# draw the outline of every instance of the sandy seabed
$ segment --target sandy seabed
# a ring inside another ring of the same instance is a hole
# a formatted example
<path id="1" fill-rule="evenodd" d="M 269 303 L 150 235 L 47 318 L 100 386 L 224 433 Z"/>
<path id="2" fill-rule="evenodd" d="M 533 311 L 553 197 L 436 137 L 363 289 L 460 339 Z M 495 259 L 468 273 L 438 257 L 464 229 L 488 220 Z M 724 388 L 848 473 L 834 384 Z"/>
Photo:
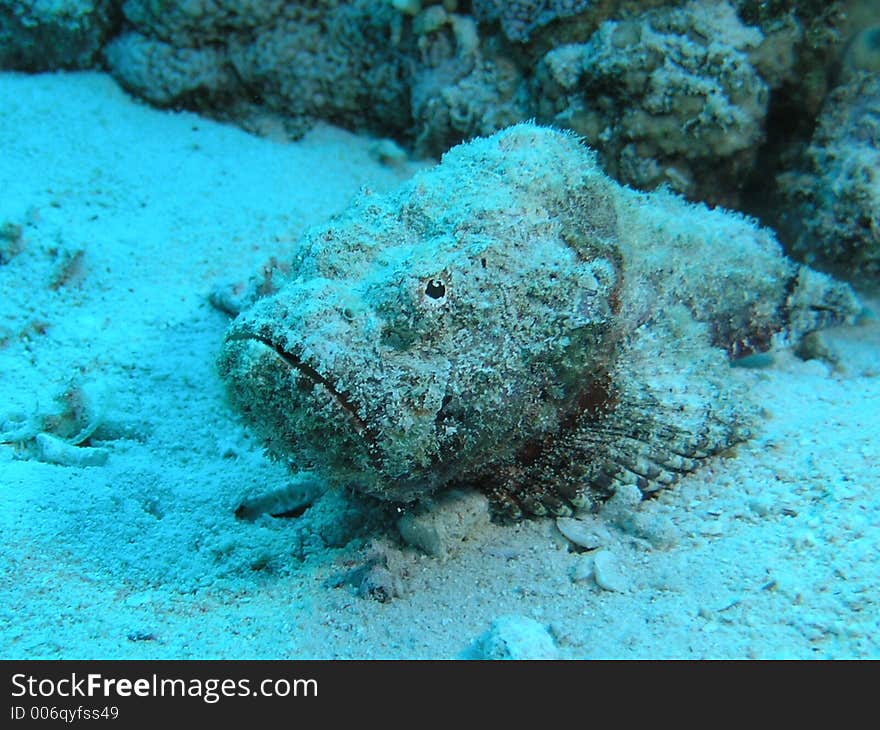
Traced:
<path id="1" fill-rule="evenodd" d="M 385 603 L 360 595 L 349 577 L 369 554 L 373 527 L 353 516 L 358 507 L 333 494 L 295 519 L 235 519 L 243 498 L 285 488 L 288 467 L 267 460 L 226 403 L 214 364 L 229 319 L 207 302 L 216 282 L 244 280 L 272 256 L 286 257 L 302 231 L 343 209 L 360 187 L 389 191 L 420 167 L 413 164 L 383 165 L 371 153 L 371 140 L 323 125 L 295 144 L 259 138 L 188 113 L 161 112 L 135 102 L 102 74 L 0 75 L 0 223 L 7 251 L 0 264 L 0 431 L 21 436 L 0 446 L 0 658 L 459 658 L 502 615 L 528 616 L 546 627 L 562 658 L 880 657 L 880 338 L 876 322 L 842 333 L 845 357 L 836 366 L 779 352 L 765 368 L 731 370 L 731 377 L 744 378 L 766 410 L 759 436 L 641 507 L 636 521 L 607 521 L 603 563 L 614 579 L 597 581 L 588 564 L 593 555 L 573 551 L 552 520 L 533 520 L 512 526 L 484 524 L 443 560 L 382 538 L 401 595 Z M 36 448 L 29 426 L 49 423 L 59 396 L 74 387 L 87 394 L 92 433 L 84 444 L 107 453 L 104 465 L 55 464 Z"/>

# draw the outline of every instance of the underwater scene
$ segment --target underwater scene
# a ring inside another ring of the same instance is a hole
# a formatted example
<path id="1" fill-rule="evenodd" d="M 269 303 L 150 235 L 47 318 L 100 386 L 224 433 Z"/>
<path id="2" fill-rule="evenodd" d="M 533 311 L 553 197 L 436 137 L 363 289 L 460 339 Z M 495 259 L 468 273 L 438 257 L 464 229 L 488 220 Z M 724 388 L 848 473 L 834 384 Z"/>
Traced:
<path id="1" fill-rule="evenodd" d="M 0 0 L 0 659 L 880 659 L 880 0 Z"/>

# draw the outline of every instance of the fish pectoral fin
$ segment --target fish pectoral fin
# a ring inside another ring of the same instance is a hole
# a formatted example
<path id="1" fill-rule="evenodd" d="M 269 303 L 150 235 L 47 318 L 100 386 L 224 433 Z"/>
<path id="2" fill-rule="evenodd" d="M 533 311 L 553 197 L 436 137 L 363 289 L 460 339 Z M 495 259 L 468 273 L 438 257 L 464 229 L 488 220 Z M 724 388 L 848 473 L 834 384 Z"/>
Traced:
<path id="1" fill-rule="evenodd" d="M 610 386 L 603 407 L 583 414 L 576 427 L 556 435 L 533 461 L 516 463 L 487 479 L 482 486 L 502 518 L 517 519 L 524 514 L 560 516 L 592 510 L 622 487 L 634 484 L 646 495 L 677 482 L 683 475 L 697 470 L 702 464 L 750 437 L 756 427 L 758 409 L 749 401 L 741 374 L 731 368 L 725 352 L 696 338 L 679 339 L 671 330 L 655 323 L 623 344 L 609 373 Z"/>
<path id="2" fill-rule="evenodd" d="M 756 428 L 758 410 L 750 400 L 738 373 L 732 372 L 725 353 L 719 348 L 692 342 L 685 347 L 658 327 L 638 337 L 621 354 L 613 375 L 617 399 L 614 409 L 601 421 L 583 424 L 576 434 L 578 445 L 589 458 L 585 480 L 592 490 L 605 495 L 612 494 L 621 484 L 636 484 L 645 495 L 677 481 L 682 475 L 696 470 L 705 460 L 720 454 L 750 437 Z"/>

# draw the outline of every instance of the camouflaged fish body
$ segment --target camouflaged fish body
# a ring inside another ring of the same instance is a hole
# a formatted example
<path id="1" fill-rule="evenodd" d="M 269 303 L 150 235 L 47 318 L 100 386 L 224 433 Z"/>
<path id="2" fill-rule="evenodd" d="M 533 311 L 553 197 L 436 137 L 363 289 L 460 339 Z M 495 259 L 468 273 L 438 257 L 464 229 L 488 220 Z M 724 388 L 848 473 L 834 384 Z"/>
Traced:
<path id="1" fill-rule="evenodd" d="M 691 205 L 670 194 L 642 195 L 617 185 L 601 172 L 592 153 L 570 135 L 532 125 L 520 125 L 451 150 L 440 163 L 388 197 L 364 194 L 350 210 L 307 235 L 295 255 L 289 280 L 275 293 L 258 299 L 231 324 L 219 363 L 234 401 L 273 453 L 334 482 L 389 501 L 412 502 L 449 485 L 478 485 L 504 514 L 567 514 L 609 494 L 621 483 L 637 483 L 645 493 L 672 481 L 749 435 L 755 409 L 730 375 L 730 358 L 768 349 L 775 341 L 853 317 L 859 306 L 849 288 L 785 258 L 772 235 L 740 216 Z"/>

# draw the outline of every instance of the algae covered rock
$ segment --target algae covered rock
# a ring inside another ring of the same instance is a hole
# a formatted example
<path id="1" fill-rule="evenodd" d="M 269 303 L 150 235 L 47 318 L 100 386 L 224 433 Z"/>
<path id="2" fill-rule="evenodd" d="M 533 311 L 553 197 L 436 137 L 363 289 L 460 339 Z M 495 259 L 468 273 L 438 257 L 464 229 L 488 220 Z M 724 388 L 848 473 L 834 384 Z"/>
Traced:
<path id="1" fill-rule="evenodd" d="M 402 22 L 399 12 L 386 2 L 374 0 L 299 2 L 243 0 L 196 0 L 186 3 L 167 3 L 154 0 L 130 0 L 124 4 L 126 27 L 107 47 L 105 53 L 110 72 L 127 89 L 161 106 L 185 106 L 250 125 L 254 113 L 281 113 L 292 130 L 302 131 L 318 118 L 355 128 L 382 128 L 397 133 L 410 123 L 407 78 L 408 64 L 394 38 L 396 23 Z"/>
<path id="2" fill-rule="evenodd" d="M 765 39 L 759 28 L 742 23 L 730 2 L 712 0 L 650 10 L 634 17 L 605 21 L 586 43 L 561 45 L 546 54 L 538 71 L 540 92 L 539 117 L 578 132 L 601 151 L 606 168 L 617 180 L 648 190 L 664 184 L 691 198 L 730 204 L 753 164 L 764 133 L 764 123 L 770 98 L 770 85 L 755 58 Z"/>
<path id="3" fill-rule="evenodd" d="M 473 0 L 474 15 L 482 22 L 498 22 L 505 36 L 511 41 L 526 42 L 533 32 L 558 20 L 571 17 L 585 11 L 595 4 L 592 0 Z"/>
<path id="4" fill-rule="evenodd" d="M 535 115 L 527 75 L 514 60 L 509 57 L 497 38 L 480 36 L 477 25 L 472 17 L 446 12 L 441 6 L 433 6 L 411 24 L 416 38 L 410 98 L 411 113 L 413 118 L 414 146 L 416 152 L 439 155 L 461 141 L 477 136 L 486 136 Z"/>
<path id="5" fill-rule="evenodd" d="M 505 514 L 568 514 L 635 482 L 644 493 L 659 488 L 750 434 L 755 409 L 730 374 L 729 360 L 855 315 L 859 307 L 849 287 L 786 259 L 772 235 L 741 216 L 691 205 L 671 194 L 638 194 L 613 182 L 598 167 L 595 155 L 569 134 L 527 124 L 454 148 L 434 167 L 387 196 L 364 194 L 347 212 L 307 234 L 294 253 L 290 279 L 274 293 L 258 299 L 231 324 L 218 364 L 235 403 L 274 454 L 339 484 L 388 501 L 411 502 L 449 486 L 477 487 Z"/>
<path id="6" fill-rule="evenodd" d="M 875 0 L 803 0 L 797 3 L 749 0 L 403 0 L 187 0 L 104 0 L 124 15 L 102 53 L 109 71 L 127 90 L 159 106 L 188 108 L 236 123 L 255 133 L 300 137 L 318 120 L 393 139 L 416 156 L 438 156 L 456 144 L 530 119 L 574 131 L 599 153 L 604 168 L 616 181 L 648 191 L 665 186 L 691 199 L 765 215 L 762 204 L 778 192 L 770 183 L 806 145 L 844 47 L 849 46 L 847 63 L 874 65 L 873 35 L 866 33 L 850 44 L 851 35 L 880 21 Z M 61 5 L 100 5 L 96 0 L 58 0 Z"/>
<path id="7" fill-rule="evenodd" d="M 113 0 L 0 0 L 0 68 L 27 71 L 46 71 L 62 68 L 67 69 L 88 68 L 96 65 L 102 48 L 117 21 L 119 1 Z"/>
<path id="8" fill-rule="evenodd" d="M 816 132 L 806 153 L 802 170 L 780 176 L 780 186 L 784 196 L 780 227 L 790 237 L 792 253 L 807 262 L 835 272 L 849 279 L 876 285 L 880 280 L 880 74 L 859 68 L 830 94 L 820 117 Z M 876 28 L 877 42 L 877 62 L 880 69 L 880 25 Z"/>
<path id="9" fill-rule="evenodd" d="M 224 54 L 213 46 L 197 48 L 177 47 L 157 39 L 129 31 L 114 39 L 106 48 L 105 55 L 109 64 L 117 73 L 117 77 L 129 91 L 138 95 L 159 106 L 168 106 L 185 102 L 200 103 L 230 95 L 237 85 L 237 80 L 228 65 Z"/>

